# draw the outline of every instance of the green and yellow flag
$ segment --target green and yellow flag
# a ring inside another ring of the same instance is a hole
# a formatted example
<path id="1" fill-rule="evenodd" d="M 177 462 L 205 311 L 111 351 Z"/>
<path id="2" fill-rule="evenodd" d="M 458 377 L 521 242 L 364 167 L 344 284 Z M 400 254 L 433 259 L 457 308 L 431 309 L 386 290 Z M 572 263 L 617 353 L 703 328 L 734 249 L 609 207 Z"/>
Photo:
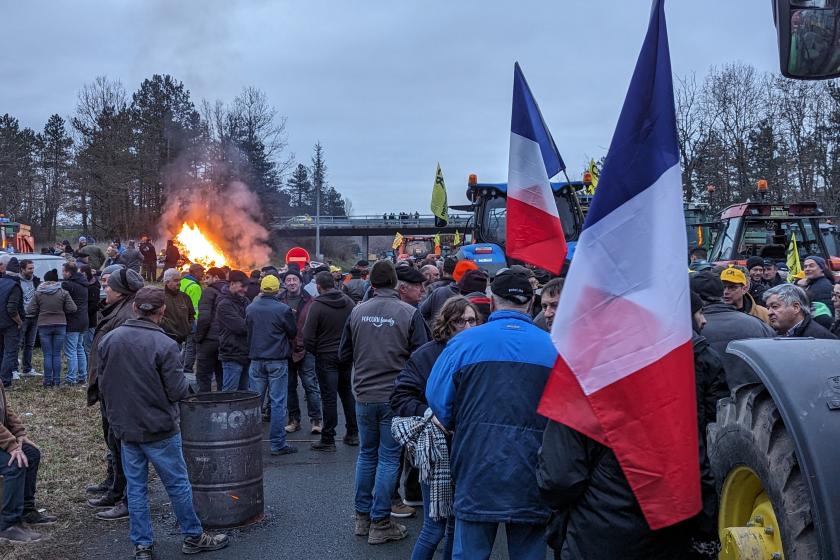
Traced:
<path id="1" fill-rule="evenodd" d="M 796 236 L 795 232 L 791 232 L 791 240 L 787 250 L 787 256 L 786 263 L 789 269 L 788 278 L 788 282 L 796 282 L 794 276 L 798 273 L 802 271 L 797 245 Z"/>
<path id="2" fill-rule="evenodd" d="M 588 170 L 590 174 L 591 179 L 591 183 L 589 187 L 587 187 L 586 192 L 589 195 L 594 195 L 596 190 L 599 178 L 599 173 L 594 159 L 591 159 Z"/>
<path id="3" fill-rule="evenodd" d="M 454 235 L 453 246 L 457 246 L 461 244 L 461 238 L 460 233 L 456 230 Z"/>
<path id="4" fill-rule="evenodd" d="M 436 246 L 440 246 L 441 244 L 441 238 L 439 233 L 436 233 L 433 238 L 434 244 Z"/>
<path id="5" fill-rule="evenodd" d="M 433 188 L 431 202 L 431 210 L 435 218 L 435 227 L 446 227 L 448 220 L 448 206 L 446 188 L 440 165 L 438 162 Z"/>
<path id="6" fill-rule="evenodd" d="M 394 240 L 392 244 L 392 249 L 395 250 L 400 247 L 403 241 L 403 237 L 401 233 L 397 232 L 395 236 Z"/>

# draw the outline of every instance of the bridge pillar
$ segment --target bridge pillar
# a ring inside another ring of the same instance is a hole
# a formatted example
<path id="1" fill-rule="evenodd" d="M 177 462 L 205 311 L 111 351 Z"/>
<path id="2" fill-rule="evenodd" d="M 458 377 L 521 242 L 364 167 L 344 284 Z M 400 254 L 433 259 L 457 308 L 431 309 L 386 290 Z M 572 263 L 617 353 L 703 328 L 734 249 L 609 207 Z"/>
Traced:
<path id="1" fill-rule="evenodd" d="M 361 236 L 361 250 L 363 259 L 367 259 L 369 254 L 369 236 Z"/>

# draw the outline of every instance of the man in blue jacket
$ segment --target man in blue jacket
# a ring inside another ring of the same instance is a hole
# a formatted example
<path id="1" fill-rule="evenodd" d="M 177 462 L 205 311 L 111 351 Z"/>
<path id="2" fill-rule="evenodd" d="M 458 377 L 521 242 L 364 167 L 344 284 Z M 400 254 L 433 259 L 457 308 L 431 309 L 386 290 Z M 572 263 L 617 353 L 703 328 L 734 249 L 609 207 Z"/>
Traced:
<path id="1" fill-rule="evenodd" d="M 509 270 L 497 275 L 492 284 L 492 311 L 487 324 L 465 331 L 452 339 L 436 362 L 427 384 L 426 395 L 430 407 L 441 424 L 453 432 L 451 471 L 455 488 L 454 505 L 456 521 L 453 558 L 490 558 L 499 523 L 506 524 L 509 557 L 525 560 L 545 559 L 546 549 L 544 531 L 550 512 L 541 500 L 536 478 L 537 458 L 546 421 L 536 410 L 550 371 L 556 359 L 556 351 L 548 334 L 533 324 L 529 312 L 534 292 L 527 277 L 520 272 Z"/>
<path id="2" fill-rule="evenodd" d="M 270 431 L 271 455 L 284 455 L 297 452 L 297 448 L 287 444 L 284 424 L 288 381 L 288 361 L 292 354 L 292 343 L 297 333 L 296 320 L 290 307 L 276 299 L 280 286 L 279 279 L 273 275 L 268 275 L 261 279 L 260 293 L 246 309 L 246 322 L 250 361 L 249 372 L 250 389 L 262 395 L 267 384 L 271 410 Z"/>

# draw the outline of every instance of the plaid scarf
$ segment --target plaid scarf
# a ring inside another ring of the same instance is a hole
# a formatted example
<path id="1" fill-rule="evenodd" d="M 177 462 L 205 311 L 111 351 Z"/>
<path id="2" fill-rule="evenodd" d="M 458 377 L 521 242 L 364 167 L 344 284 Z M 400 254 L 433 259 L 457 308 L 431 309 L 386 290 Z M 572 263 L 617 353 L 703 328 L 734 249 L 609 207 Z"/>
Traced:
<path id="1" fill-rule="evenodd" d="M 424 417 L 415 416 L 409 417 L 394 417 L 392 421 L 392 434 L 396 441 L 405 447 L 411 462 L 420 471 L 420 481 L 428 484 L 430 490 L 429 503 L 429 517 L 436 520 L 447 518 L 453 514 L 453 486 L 451 477 L 449 453 L 444 432 L 431 421 L 432 415 L 431 409 L 427 409 Z"/>

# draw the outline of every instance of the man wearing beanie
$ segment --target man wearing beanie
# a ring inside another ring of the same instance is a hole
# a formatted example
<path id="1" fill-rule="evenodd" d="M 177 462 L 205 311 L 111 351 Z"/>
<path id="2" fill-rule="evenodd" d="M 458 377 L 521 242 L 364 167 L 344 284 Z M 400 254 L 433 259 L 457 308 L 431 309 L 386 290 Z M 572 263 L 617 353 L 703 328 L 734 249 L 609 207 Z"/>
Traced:
<path id="1" fill-rule="evenodd" d="M 0 365 L 0 377 L 5 388 L 11 387 L 13 372 L 17 367 L 18 352 L 20 341 L 20 330 L 25 318 L 25 309 L 23 303 L 23 292 L 21 287 L 20 270 L 19 262 L 16 257 L 11 257 L 6 264 L 5 273 L 0 279 L 0 340 L 2 340 L 2 361 Z"/>
<path id="2" fill-rule="evenodd" d="M 105 289 L 105 303 L 101 311 L 101 318 L 95 329 L 89 363 L 89 373 L 87 395 L 87 402 L 90 407 L 99 401 L 102 416 L 103 432 L 109 452 L 108 478 L 104 495 L 87 500 L 89 506 L 105 510 L 97 513 L 96 517 L 102 520 L 114 520 L 128 517 L 128 510 L 125 500 L 126 481 L 122 465 L 120 440 L 110 428 L 106 413 L 107 405 L 101 391 L 100 369 L 98 349 L 103 338 L 109 333 L 135 317 L 133 305 L 136 294 L 145 284 L 139 273 L 125 268 L 120 268 L 110 273 Z M 106 485 L 98 485 L 90 489 L 101 488 Z"/>
<path id="3" fill-rule="evenodd" d="M 758 256 L 754 256 L 747 259 L 746 266 L 749 276 L 749 293 L 757 303 L 761 303 L 764 301 L 763 294 L 770 286 L 768 282 L 764 279 L 764 259 Z"/>
<path id="4" fill-rule="evenodd" d="M 368 544 L 378 544 L 407 537 L 405 526 L 394 523 L 391 519 L 391 496 L 396 486 L 401 448 L 392 436 L 390 427 L 393 416 L 389 401 L 396 377 L 413 351 L 428 341 L 426 326 L 419 311 L 398 298 L 396 269 L 389 260 L 375 262 L 371 270 L 370 280 L 376 296 L 354 307 L 346 324 L 339 347 L 339 362 L 353 365 L 352 380 L 360 442 L 360 449 L 357 461 L 355 488 L 356 535 L 368 537 Z"/>
<path id="5" fill-rule="evenodd" d="M 286 411 L 286 401 L 288 381 L 288 361 L 292 354 L 292 344 L 297 332 L 297 327 L 293 313 L 288 306 L 277 299 L 280 283 L 277 277 L 269 274 L 262 278 L 260 285 L 260 294 L 246 307 L 246 323 L 250 362 L 249 371 L 249 388 L 262 396 L 267 386 L 271 410 L 269 435 L 272 455 L 283 455 L 297 452 L 297 448 L 287 444 L 284 422 Z"/>
<path id="6" fill-rule="evenodd" d="M 239 270 L 232 270 L 229 275 L 229 282 L 227 291 L 222 293 L 218 300 L 215 317 L 219 330 L 219 358 L 222 363 L 223 377 L 223 391 L 245 390 L 248 386 L 247 368 L 249 351 L 248 347 L 247 330 L 245 319 L 247 306 L 250 302 L 246 296 L 249 279 L 245 273 Z"/>

